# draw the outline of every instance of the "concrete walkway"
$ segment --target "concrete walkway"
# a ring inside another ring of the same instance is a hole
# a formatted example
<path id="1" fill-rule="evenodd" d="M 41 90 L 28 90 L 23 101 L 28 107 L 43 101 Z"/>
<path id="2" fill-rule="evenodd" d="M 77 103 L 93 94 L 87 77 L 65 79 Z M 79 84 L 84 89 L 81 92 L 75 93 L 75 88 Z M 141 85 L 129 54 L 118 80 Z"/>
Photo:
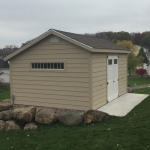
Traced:
<path id="1" fill-rule="evenodd" d="M 118 98 L 114 100 L 99 108 L 98 110 L 102 111 L 114 116 L 124 116 L 128 114 L 135 106 L 142 102 L 145 98 L 149 96 L 150 95 L 144 94 L 139 94 L 127 93 Z"/>

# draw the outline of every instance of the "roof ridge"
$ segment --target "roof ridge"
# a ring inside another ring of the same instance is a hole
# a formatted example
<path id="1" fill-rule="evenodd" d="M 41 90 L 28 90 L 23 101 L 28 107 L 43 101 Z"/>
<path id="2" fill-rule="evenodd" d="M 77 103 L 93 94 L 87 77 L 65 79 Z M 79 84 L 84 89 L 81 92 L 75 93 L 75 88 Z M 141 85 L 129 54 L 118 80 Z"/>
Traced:
<path id="1" fill-rule="evenodd" d="M 86 34 L 79 34 L 80 33 L 66 32 L 66 31 L 61 31 L 61 30 L 52 29 L 53 30 L 57 32 L 64 32 L 64 33 L 74 34 L 74 35 L 86 36 L 86 37 L 102 38 L 103 39 L 102 37 L 92 36 L 91 35 L 86 35 Z M 50 29 L 51 30 L 51 29 Z"/>
<path id="2" fill-rule="evenodd" d="M 49 30 L 45 32 L 37 37 L 33 39 L 28 43 L 22 47 L 21 47 L 16 51 L 5 57 L 4 60 L 8 60 L 14 56 L 18 54 L 31 46 L 43 39 L 51 34 L 57 34 L 55 35 L 70 42 L 81 47 L 90 51 L 93 52 L 93 49 L 99 49 L 99 53 L 101 48 L 101 50 L 105 50 L 103 49 L 111 50 L 121 50 L 130 51 L 130 50 L 123 47 L 119 46 L 116 44 L 112 42 L 107 39 L 105 39 L 101 37 L 94 36 L 82 34 L 78 34 L 64 31 L 62 31 L 54 29 L 49 29 Z"/>
<path id="3" fill-rule="evenodd" d="M 78 34 L 64 31 L 53 29 L 49 29 L 55 31 L 62 34 L 66 36 L 65 34 L 67 34 L 79 36 L 85 37 L 90 39 L 91 38 L 102 40 L 104 44 L 105 42 L 106 46 L 108 43 L 106 42 L 108 42 L 113 45 L 121 49 L 128 50 L 128 49 L 116 44 L 116 43 L 113 42 L 108 39 L 107 39 L 100 37 L 88 35 L 82 34 Z M 84 44 L 89 45 L 86 43 L 82 42 Z M 80 41 L 76 39 L 74 40 L 76 40 L 80 42 L 82 41 Z M 70 36 L 68 35 L 67 35 L 68 37 Z M 93 45 L 92 47 L 94 48 Z"/>

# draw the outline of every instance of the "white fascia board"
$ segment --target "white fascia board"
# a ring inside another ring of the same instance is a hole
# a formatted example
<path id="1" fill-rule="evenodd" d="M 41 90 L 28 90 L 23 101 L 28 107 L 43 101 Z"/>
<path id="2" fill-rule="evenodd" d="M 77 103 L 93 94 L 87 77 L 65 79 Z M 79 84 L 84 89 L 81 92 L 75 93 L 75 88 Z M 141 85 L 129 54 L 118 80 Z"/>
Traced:
<path id="1" fill-rule="evenodd" d="M 35 39 L 24 46 L 20 48 L 16 51 L 10 54 L 3 59 L 5 61 L 7 61 L 16 55 L 28 48 L 35 44 L 44 38 L 51 34 L 51 31 L 48 31 L 44 33 L 36 38 Z"/>
<path id="2" fill-rule="evenodd" d="M 58 32 L 52 29 L 49 30 L 36 38 L 34 40 L 27 44 L 23 47 L 19 49 L 11 54 L 7 56 L 2 60 L 7 61 L 16 55 L 28 48 L 38 42 L 51 34 L 55 34 L 53 35 L 57 34 L 65 38 L 65 39 L 69 39 L 71 43 L 71 41 L 72 41 L 78 45 L 79 46 L 83 45 L 83 47 L 92 52 L 92 50 L 93 48 L 87 45 L 77 41 L 73 39 Z"/>
<path id="3" fill-rule="evenodd" d="M 126 50 L 122 50 L 110 49 L 93 49 L 93 52 L 108 53 L 130 53 L 132 51 L 128 50 L 130 51 Z"/>

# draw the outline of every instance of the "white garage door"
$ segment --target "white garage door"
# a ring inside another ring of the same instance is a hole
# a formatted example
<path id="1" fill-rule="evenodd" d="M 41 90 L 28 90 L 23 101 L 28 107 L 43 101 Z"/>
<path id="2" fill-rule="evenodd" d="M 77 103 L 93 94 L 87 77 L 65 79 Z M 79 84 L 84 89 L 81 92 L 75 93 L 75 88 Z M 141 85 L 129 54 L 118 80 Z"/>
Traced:
<path id="1" fill-rule="evenodd" d="M 108 56 L 107 63 L 107 98 L 109 102 L 117 98 L 118 96 L 118 56 Z"/>

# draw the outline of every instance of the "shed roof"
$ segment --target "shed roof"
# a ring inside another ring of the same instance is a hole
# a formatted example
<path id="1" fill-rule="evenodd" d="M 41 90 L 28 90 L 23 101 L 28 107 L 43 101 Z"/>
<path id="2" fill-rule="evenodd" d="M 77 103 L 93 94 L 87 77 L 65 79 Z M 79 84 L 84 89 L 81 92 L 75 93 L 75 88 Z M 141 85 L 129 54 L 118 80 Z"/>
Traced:
<path id="1" fill-rule="evenodd" d="M 0 59 L 0 68 L 9 68 L 9 66 L 8 62 L 6 62 L 2 59 Z"/>
<path id="2" fill-rule="evenodd" d="M 92 36 L 80 34 L 71 33 L 57 30 L 53 29 L 51 29 L 36 38 L 32 40 L 16 51 L 4 58 L 5 61 L 10 59 L 18 54 L 23 51 L 40 41 L 48 36 L 52 34 L 57 36 L 61 38 L 79 46 L 89 51 L 94 52 L 114 52 L 129 53 L 130 51 L 130 50 L 123 47 L 119 46 L 112 42 L 106 39 L 94 36 Z"/>
<path id="3" fill-rule="evenodd" d="M 106 39 L 99 37 L 87 35 L 79 34 L 71 33 L 57 30 L 53 29 L 53 30 L 62 34 L 73 39 L 89 46 L 93 48 L 100 49 L 105 49 L 120 50 L 129 50 L 123 47 L 119 46 L 116 44 Z"/>

